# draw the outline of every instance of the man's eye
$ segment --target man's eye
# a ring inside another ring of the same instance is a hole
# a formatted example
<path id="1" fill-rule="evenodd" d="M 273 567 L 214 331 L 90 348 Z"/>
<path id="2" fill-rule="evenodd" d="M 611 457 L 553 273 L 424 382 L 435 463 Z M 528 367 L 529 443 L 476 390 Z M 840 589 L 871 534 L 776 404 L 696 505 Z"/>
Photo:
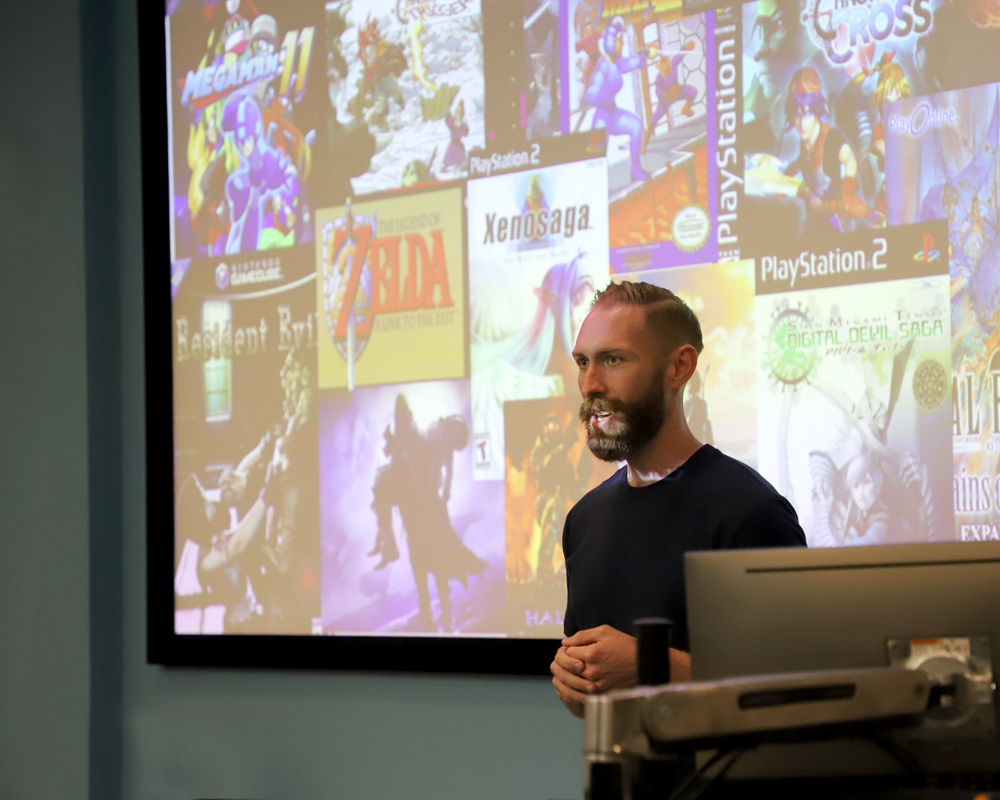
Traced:
<path id="1" fill-rule="evenodd" d="M 611 355 L 607 357 L 607 362 L 610 364 L 616 364 L 621 362 L 621 358 L 615 355 Z"/>

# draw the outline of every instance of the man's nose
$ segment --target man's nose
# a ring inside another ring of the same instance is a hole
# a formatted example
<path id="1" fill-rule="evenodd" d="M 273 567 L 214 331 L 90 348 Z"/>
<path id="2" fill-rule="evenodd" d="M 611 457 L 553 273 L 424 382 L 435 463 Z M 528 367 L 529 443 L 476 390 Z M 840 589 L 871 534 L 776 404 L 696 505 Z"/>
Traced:
<path id="1" fill-rule="evenodd" d="M 604 393 L 606 388 L 599 370 L 591 365 L 580 371 L 580 386 L 581 394 L 585 397 L 590 397 Z"/>

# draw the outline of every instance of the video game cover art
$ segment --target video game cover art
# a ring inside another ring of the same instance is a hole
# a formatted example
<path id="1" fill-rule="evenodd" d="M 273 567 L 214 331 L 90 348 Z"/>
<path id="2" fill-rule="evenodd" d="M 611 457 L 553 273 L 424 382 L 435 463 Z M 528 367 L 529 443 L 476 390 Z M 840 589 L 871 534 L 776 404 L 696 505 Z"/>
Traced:
<path id="1" fill-rule="evenodd" d="M 361 202 L 318 211 L 316 240 L 319 386 L 324 389 L 428 379 L 466 376 L 465 279 L 461 188 L 454 187 L 413 195 L 394 197 L 375 202 Z"/>
<path id="2" fill-rule="evenodd" d="M 522 22 L 524 34 L 524 83 L 522 109 L 522 122 L 525 138 L 529 140 L 546 138 L 561 133 L 561 94 L 563 82 L 560 55 L 561 40 L 559 22 L 559 0 L 522 0 Z"/>
<path id="3" fill-rule="evenodd" d="M 614 279 L 648 282 L 671 290 L 690 306 L 699 318 L 703 334 L 704 348 L 698 359 L 698 368 L 685 388 L 684 407 L 690 429 L 699 441 L 712 445 L 750 465 L 757 464 L 756 366 L 756 335 L 754 323 L 754 263 L 749 261 L 686 267 L 674 267 L 619 276 Z"/>
<path id="4" fill-rule="evenodd" d="M 1000 83 L 899 101 L 891 107 L 887 122 L 889 194 L 889 220 L 895 224 L 943 220 L 947 223 L 951 287 L 951 335 L 956 523 L 961 539 L 995 538 L 996 487 L 1000 477 L 996 448 L 1000 441 L 997 373 L 1000 363 L 1000 219 Z"/>
<path id="5" fill-rule="evenodd" d="M 939 225 L 896 229 L 911 234 L 911 242 L 889 241 L 884 280 L 870 282 L 863 293 L 855 291 L 853 270 L 805 276 L 792 291 L 786 275 L 783 292 L 761 275 L 775 265 L 758 265 L 757 323 L 761 373 L 758 379 L 758 437 L 763 444 L 758 468 L 795 506 L 811 547 L 953 540 L 951 445 L 951 383 L 949 379 L 949 293 L 946 254 L 939 247 L 947 238 Z M 899 278 L 913 270 L 919 277 Z"/>
<path id="6" fill-rule="evenodd" d="M 174 258 L 233 255 L 309 243 L 313 234 L 312 210 L 316 204 L 317 127 L 322 109 L 322 44 L 316 40 L 318 17 L 279 4 L 228 0 L 210 5 L 191 3 L 180 5 L 167 20 L 172 203 L 172 245 Z"/>
<path id="7" fill-rule="evenodd" d="M 479 479 L 502 480 L 504 467 L 503 405 L 506 401 L 564 395 L 575 390 L 576 370 L 571 354 L 578 328 L 588 310 L 594 291 L 606 285 L 609 276 L 605 161 L 599 158 L 482 178 L 468 183 L 469 280 L 470 284 L 470 352 L 475 474 Z"/>
<path id="8" fill-rule="evenodd" d="M 329 57 L 328 87 L 335 127 L 346 135 L 360 128 L 367 132 L 368 168 L 350 175 L 350 186 L 355 195 L 466 178 L 468 150 L 485 145 L 484 41 L 479 0 L 438 3 L 427 0 L 374 0 L 364 3 L 336 0 L 326 4 Z"/>
<path id="9" fill-rule="evenodd" d="M 563 59 L 568 88 L 563 97 L 563 133 L 593 130 L 606 131 L 611 238 L 611 267 L 614 272 L 630 272 L 654 264 L 715 262 L 716 249 L 711 227 L 715 209 L 714 178 L 708 168 L 716 127 L 708 124 L 713 101 L 713 16 L 704 13 L 682 18 L 680 0 L 641 3 L 628 0 L 562 0 L 565 40 Z"/>
<path id="10" fill-rule="evenodd" d="M 311 248 L 307 246 L 232 258 L 194 260 L 179 278 L 173 305 L 175 488 L 175 631 L 179 633 L 311 633 L 319 611 L 319 578 L 316 372 L 315 276 Z"/>
<path id="11" fill-rule="evenodd" d="M 886 227 L 885 172 L 886 145 L 885 118 L 887 103 L 929 91 L 920 65 L 923 44 L 933 29 L 935 0 L 907 0 L 892 6 L 876 2 L 844 4 L 833 0 L 758 0 L 743 5 L 742 25 L 743 115 L 739 145 L 745 161 L 744 192 L 740 213 L 742 254 L 751 257 L 766 251 L 775 232 L 789 240 L 806 240 L 810 237 Z"/>
<path id="12" fill-rule="evenodd" d="M 921 41 L 920 60 L 929 92 L 938 92 L 1000 82 L 1000 61 L 994 56 L 1000 47 L 1000 2 L 996 0 L 953 0 L 936 4 L 932 29 Z"/>
<path id="13" fill-rule="evenodd" d="M 502 525 L 503 483 L 474 481 L 470 467 L 471 412 L 467 380 L 459 380 L 370 387 L 324 393 L 320 413 L 320 457 L 323 630 L 328 633 L 502 633 L 504 539 Z"/>
<path id="14" fill-rule="evenodd" d="M 567 512 L 585 493 L 613 475 L 619 466 L 596 460 L 587 446 L 585 429 L 578 417 L 581 399 L 577 391 L 566 396 L 505 402 L 506 467 L 505 474 L 506 565 L 508 628 L 514 635 L 561 637 L 566 598 L 565 559 L 562 550 L 562 533 Z"/>

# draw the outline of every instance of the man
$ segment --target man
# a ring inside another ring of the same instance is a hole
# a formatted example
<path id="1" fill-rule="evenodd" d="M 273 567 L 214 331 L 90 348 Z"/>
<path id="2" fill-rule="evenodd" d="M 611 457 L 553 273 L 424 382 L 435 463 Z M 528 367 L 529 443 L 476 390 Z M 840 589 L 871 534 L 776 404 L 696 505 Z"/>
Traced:
<path id="1" fill-rule="evenodd" d="M 695 439 L 683 414 L 683 387 L 694 373 L 703 344 L 699 322 L 689 307 L 669 291 L 649 284 L 622 282 L 598 292 L 578 335 L 574 354 L 583 401 L 580 411 L 591 451 L 602 460 L 626 462 L 614 476 L 584 496 L 568 514 L 564 530 L 568 598 L 563 641 L 550 668 L 557 694 L 570 711 L 582 718 L 586 696 L 636 684 L 636 643 L 630 632 L 635 618 L 654 616 L 671 618 L 675 623 L 671 667 L 674 680 L 690 680 L 683 574 L 683 553 L 694 550 L 805 545 L 805 538 L 792 506 L 752 469 Z"/>

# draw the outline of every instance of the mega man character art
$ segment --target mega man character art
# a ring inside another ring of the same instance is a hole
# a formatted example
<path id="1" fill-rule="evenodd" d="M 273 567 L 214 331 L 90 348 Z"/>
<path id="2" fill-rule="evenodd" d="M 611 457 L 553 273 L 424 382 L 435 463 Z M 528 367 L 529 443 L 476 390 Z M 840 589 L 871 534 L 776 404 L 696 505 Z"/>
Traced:
<path id="1" fill-rule="evenodd" d="M 240 166 L 228 176 L 225 189 L 230 208 L 231 225 L 226 245 L 226 254 L 255 251 L 261 246 L 260 236 L 266 227 L 273 227 L 288 234 L 294 231 L 298 203 L 299 181 L 296 168 L 287 155 L 267 142 L 264 135 L 261 113 L 255 100 L 245 95 L 233 97 L 224 108 L 221 128 L 231 136 L 240 157 Z M 267 225 L 269 215 L 273 215 L 273 225 Z"/>
<path id="2" fill-rule="evenodd" d="M 604 56 L 595 65 L 584 95 L 584 100 L 595 108 L 592 129 L 606 129 L 610 135 L 628 134 L 631 160 L 631 176 L 634 181 L 645 181 L 649 176 L 640 163 L 643 128 L 641 120 L 635 113 L 617 106 L 616 97 L 623 85 L 623 74 L 646 67 L 647 51 L 641 51 L 636 55 L 622 56 L 626 25 L 622 17 L 616 16 L 610 21 L 603 34 Z"/>

